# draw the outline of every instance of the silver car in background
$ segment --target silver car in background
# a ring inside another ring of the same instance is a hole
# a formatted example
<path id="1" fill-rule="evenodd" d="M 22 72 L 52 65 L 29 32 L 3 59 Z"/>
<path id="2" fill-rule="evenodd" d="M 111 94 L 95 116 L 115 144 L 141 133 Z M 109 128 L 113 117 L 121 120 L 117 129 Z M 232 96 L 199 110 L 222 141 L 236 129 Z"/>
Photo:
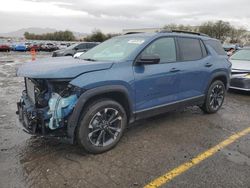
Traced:
<path id="1" fill-rule="evenodd" d="M 230 88 L 239 90 L 250 91 L 250 48 L 244 48 L 240 50 L 239 50 L 230 57 L 230 61 L 232 62 L 232 75 L 230 84 Z"/>
<path id="2" fill-rule="evenodd" d="M 94 47 L 98 45 L 100 43 L 98 42 L 84 42 L 80 43 L 77 43 L 70 46 L 64 49 L 58 50 L 53 52 L 52 57 L 67 56 L 74 56 L 76 53 L 81 52 L 85 52 Z"/>

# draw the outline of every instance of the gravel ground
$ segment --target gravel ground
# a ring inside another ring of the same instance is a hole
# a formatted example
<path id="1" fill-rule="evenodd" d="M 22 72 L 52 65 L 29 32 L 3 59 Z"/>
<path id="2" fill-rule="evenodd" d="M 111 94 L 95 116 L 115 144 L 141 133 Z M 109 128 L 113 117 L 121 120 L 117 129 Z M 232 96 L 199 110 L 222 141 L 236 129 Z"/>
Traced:
<path id="1" fill-rule="evenodd" d="M 98 155 L 89 155 L 76 146 L 64 144 L 57 140 L 39 138 L 28 135 L 23 132 L 15 114 L 17 102 L 23 88 L 23 79 L 15 76 L 16 68 L 26 61 L 31 61 L 31 55 L 27 53 L 18 53 L 14 52 L 6 53 L 0 53 L 0 177 L 0 188 L 15 187 L 86 187 L 90 188 L 101 187 L 141 187 L 157 177 L 187 161 L 202 152 L 215 145 L 229 136 L 250 126 L 250 94 L 232 91 L 228 93 L 222 109 L 216 114 L 206 115 L 197 107 L 192 107 L 162 115 L 135 123 L 127 131 L 118 146 L 111 151 Z M 173 180 L 163 187 L 237 187 L 250 187 L 250 135 L 248 134 L 232 144 Z M 49 57 L 51 53 L 39 53 L 36 58 Z"/>

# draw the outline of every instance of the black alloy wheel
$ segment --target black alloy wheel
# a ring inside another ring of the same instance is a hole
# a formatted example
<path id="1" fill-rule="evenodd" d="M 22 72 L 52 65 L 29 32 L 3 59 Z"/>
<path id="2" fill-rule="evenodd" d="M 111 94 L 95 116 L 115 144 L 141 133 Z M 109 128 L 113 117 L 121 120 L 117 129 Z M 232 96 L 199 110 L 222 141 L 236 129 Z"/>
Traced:
<path id="1" fill-rule="evenodd" d="M 113 143 L 117 138 L 121 132 L 122 129 L 121 124 L 122 117 L 116 109 L 112 108 L 104 108 L 96 113 L 90 122 L 88 127 L 89 131 L 88 138 L 93 145 L 102 147 L 107 146 Z"/>
<path id="2" fill-rule="evenodd" d="M 77 136 L 78 144 L 84 148 L 87 152 L 92 153 L 101 153 L 109 150 L 115 146 L 118 143 L 122 136 L 124 131 L 127 124 L 127 115 L 122 105 L 115 101 L 111 99 L 100 99 L 91 103 L 84 109 L 80 123 L 77 130 Z"/>
<path id="3" fill-rule="evenodd" d="M 226 92 L 225 86 L 223 82 L 219 80 L 215 81 L 210 85 L 210 86 L 207 93 L 205 101 L 202 107 L 201 108 L 204 112 L 209 113 L 214 113 L 218 111 L 221 107 L 224 101 L 225 96 Z"/>

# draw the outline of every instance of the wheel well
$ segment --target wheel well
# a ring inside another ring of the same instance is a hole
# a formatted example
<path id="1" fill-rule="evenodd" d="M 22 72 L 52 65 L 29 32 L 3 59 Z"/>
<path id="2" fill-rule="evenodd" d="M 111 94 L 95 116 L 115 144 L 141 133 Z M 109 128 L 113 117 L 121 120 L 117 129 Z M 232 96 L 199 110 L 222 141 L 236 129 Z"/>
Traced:
<path id="1" fill-rule="evenodd" d="M 117 93 L 115 90 L 114 92 L 110 92 L 101 94 L 98 94 L 88 99 L 83 108 L 89 104 L 99 99 L 103 98 L 107 98 L 115 100 L 117 102 L 122 105 L 126 112 L 128 119 L 129 121 L 130 115 L 130 111 L 131 111 L 128 99 L 127 99 L 126 95 L 121 92 L 117 91 Z"/>
<path id="2" fill-rule="evenodd" d="M 212 83 L 217 80 L 218 80 L 222 81 L 226 89 L 227 85 L 227 81 L 228 83 L 226 76 L 220 75 L 221 76 L 217 76 L 212 80 L 211 84 Z"/>

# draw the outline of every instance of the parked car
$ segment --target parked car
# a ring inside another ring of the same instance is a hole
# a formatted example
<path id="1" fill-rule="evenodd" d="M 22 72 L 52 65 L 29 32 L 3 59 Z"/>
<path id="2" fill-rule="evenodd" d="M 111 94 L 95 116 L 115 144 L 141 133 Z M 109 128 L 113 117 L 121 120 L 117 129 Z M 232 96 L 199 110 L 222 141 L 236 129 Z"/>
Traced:
<path id="1" fill-rule="evenodd" d="M 28 47 L 33 44 L 30 42 L 25 42 L 25 45 L 28 50 Z"/>
<path id="2" fill-rule="evenodd" d="M 0 44 L 0 51 L 7 51 L 7 52 L 11 50 L 11 47 L 9 45 L 5 44 Z"/>
<path id="3" fill-rule="evenodd" d="M 65 49 L 71 45 L 67 43 L 68 44 L 64 43 L 61 43 L 58 45 L 57 46 L 60 50 Z"/>
<path id="4" fill-rule="evenodd" d="M 241 47 L 237 44 L 224 44 L 223 47 L 223 49 L 227 52 L 232 49 L 234 49 L 234 51 L 241 49 Z"/>
<path id="5" fill-rule="evenodd" d="M 230 88 L 239 90 L 250 91 L 250 48 L 244 48 L 240 50 L 239 50 L 234 54 L 231 56 L 230 60 L 232 63 L 232 75 L 230 84 Z"/>
<path id="6" fill-rule="evenodd" d="M 17 104 L 19 117 L 26 131 L 32 134 L 61 136 L 71 143 L 77 143 L 90 153 L 101 153 L 113 148 L 120 140 L 128 123 L 172 110 L 198 104 L 205 113 L 215 113 L 221 108 L 230 79 L 231 65 L 219 41 L 201 34 L 188 34 L 175 31 L 146 34 L 134 34 L 115 37 L 108 40 L 83 54 L 78 58 L 61 57 L 42 60 L 35 63 L 26 63 L 18 69 L 17 75 L 25 78 L 25 89 L 20 100 Z"/>
<path id="7" fill-rule="evenodd" d="M 41 51 L 53 52 L 54 51 L 59 49 L 55 44 L 51 43 L 48 43 L 41 45 Z"/>
<path id="8" fill-rule="evenodd" d="M 238 44 L 225 44 L 223 45 L 223 49 L 224 49 L 228 56 L 229 57 L 233 55 L 237 50 L 241 49 L 240 45 Z"/>
<path id="9" fill-rule="evenodd" d="M 33 50 L 37 51 L 41 51 L 42 48 L 41 47 L 42 45 L 41 44 L 33 43 L 31 44 L 27 47 L 27 51 L 29 51 L 33 49 Z"/>
<path id="10" fill-rule="evenodd" d="M 55 53 L 54 51 L 52 55 L 53 57 L 64 56 L 74 56 L 75 53 L 80 52 L 85 52 L 99 44 L 100 43 L 94 42 L 82 42 L 84 43 L 80 43 L 74 44 L 64 49 L 55 51 Z"/>
<path id="11" fill-rule="evenodd" d="M 85 53 L 86 52 L 79 52 L 75 53 L 73 57 L 76 58 L 80 57 L 81 55 Z"/>
<path id="12" fill-rule="evenodd" d="M 25 44 L 19 43 L 21 44 L 17 44 L 13 45 L 13 50 L 16 51 L 26 51 L 27 49 Z"/>

